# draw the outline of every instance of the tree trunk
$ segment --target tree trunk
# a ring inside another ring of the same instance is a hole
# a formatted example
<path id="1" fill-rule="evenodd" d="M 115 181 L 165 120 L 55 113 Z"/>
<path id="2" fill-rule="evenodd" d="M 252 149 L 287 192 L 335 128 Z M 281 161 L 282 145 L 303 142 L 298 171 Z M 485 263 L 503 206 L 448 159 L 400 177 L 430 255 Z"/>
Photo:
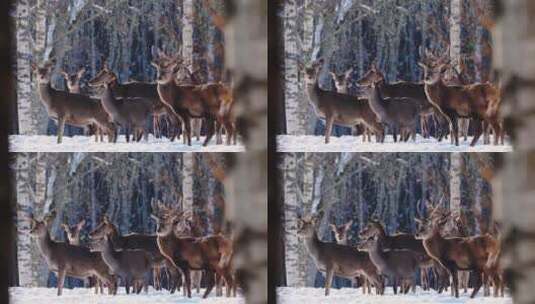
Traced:
<path id="1" fill-rule="evenodd" d="M 31 36 L 31 27 L 29 23 L 29 4 L 27 0 L 21 0 L 17 2 L 16 38 L 17 44 L 17 71 L 16 75 L 17 79 L 17 94 L 18 116 L 18 129 L 20 135 L 35 135 L 39 133 L 39 122 L 36 113 L 36 107 L 41 110 L 42 106 L 33 101 L 32 96 L 31 69 L 30 58 L 32 58 L 32 51 L 30 46 Z"/>
<path id="2" fill-rule="evenodd" d="M 462 52 L 461 37 L 462 29 L 461 31 L 462 21 L 462 12 L 463 0 L 451 0 L 450 7 L 450 56 L 451 60 L 458 72 L 462 72 L 460 70 L 461 56 Z"/>
<path id="3" fill-rule="evenodd" d="M 450 154 L 450 210 L 455 211 L 455 210 L 460 211 L 461 209 L 461 187 L 463 168 L 463 157 L 461 153 L 456 152 Z"/>
<path id="4" fill-rule="evenodd" d="M 296 155 L 292 153 L 284 154 L 284 211 L 285 245 L 285 257 L 286 281 L 288 287 L 304 287 L 306 284 L 306 259 L 303 255 L 303 246 L 297 236 L 297 227 L 298 213 L 304 209 L 297 196 L 297 172 Z"/>
<path id="5" fill-rule="evenodd" d="M 306 114 L 309 107 L 305 99 L 301 98 L 302 96 L 299 91 L 300 87 L 298 76 L 299 71 L 298 66 L 298 60 L 300 56 L 298 49 L 297 43 L 298 35 L 296 20 L 297 20 L 296 0 L 287 0 L 284 5 L 284 43 L 285 61 L 284 65 L 285 91 L 285 105 L 286 127 L 286 134 L 291 135 L 306 135 Z"/>
<path id="6" fill-rule="evenodd" d="M 183 198 L 182 205 L 183 211 L 194 211 L 193 200 L 194 202 L 194 179 L 196 164 L 195 153 L 183 153 L 182 172 L 182 192 Z"/>
<path id="7" fill-rule="evenodd" d="M 193 30 L 194 25 L 195 17 L 194 19 L 195 9 L 195 5 L 193 0 L 184 0 L 182 4 L 183 8 L 182 25 L 183 26 L 182 33 L 182 54 L 184 61 L 185 66 L 189 68 L 193 73 L 194 69 L 194 63 Z"/>
<path id="8" fill-rule="evenodd" d="M 506 108 L 502 107 L 502 114 L 509 120 L 512 127 L 509 131 L 514 141 L 515 151 L 503 155 L 504 167 L 501 171 L 499 179 L 493 185 L 497 195 L 495 199 L 495 217 L 504 224 L 504 242 L 502 263 L 508 272 L 509 283 L 512 287 L 513 302 L 521 304 L 532 303 L 535 296 L 535 290 L 532 285 L 535 280 L 535 270 L 533 263 L 535 256 L 535 205 L 533 201 L 534 194 L 535 166 L 535 139 L 533 132 L 535 125 L 535 117 L 531 114 L 535 110 L 533 101 L 535 72 L 534 60 L 535 54 L 535 2 L 531 0 L 519 0 L 515 1 L 499 1 L 501 18 L 498 26 L 494 32 L 494 40 L 496 44 L 495 55 L 495 68 L 502 72 L 503 78 L 510 77 L 516 77 L 516 82 L 509 87 L 508 94 L 504 96 L 503 104 Z"/>

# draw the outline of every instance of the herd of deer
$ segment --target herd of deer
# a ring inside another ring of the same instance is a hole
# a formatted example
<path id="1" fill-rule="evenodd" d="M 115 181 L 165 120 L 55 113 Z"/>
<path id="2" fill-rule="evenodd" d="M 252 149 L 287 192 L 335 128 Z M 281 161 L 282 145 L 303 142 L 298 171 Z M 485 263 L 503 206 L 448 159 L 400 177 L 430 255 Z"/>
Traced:
<path id="1" fill-rule="evenodd" d="M 153 287 L 157 290 L 163 289 L 161 280 L 163 275 L 167 274 L 167 288 L 172 294 L 182 286 L 184 296 L 191 297 L 191 289 L 192 285 L 200 292 L 202 276 L 207 285 L 203 298 L 207 297 L 216 284 L 216 296 L 223 296 L 222 283 L 226 283 L 226 297 L 236 296 L 237 283 L 232 265 L 233 253 L 233 243 L 231 239 L 220 234 L 199 236 L 199 228 L 194 225 L 190 215 L 159 203 L 153 205 L 153 217 L 157 223 L 156 235 L 138 234 L 121 235 L 115 225 L 105 216 L 100 224 L 89 234 L 90 242 L 85 246 L 80 243 L 80 233 L 85 224 L 84 220 L 74 226 L 63 225 L 68 243 L 55 241 L 51 237 L 49 230 L 56 215 L 53 211 L 41 220 L 32 219 L 31 234 L 36 240 L 38 247 L 47 263 L 49 270 L 56 273 L 58 278 L 58 297 L 62 294 L 64 282 L 66 276 L 82 279 L 87 279 L 95 285 L 95 293 L 103 293 L 103 286 L 108 287 L 108 294 L 116 295 L 120 279 L 128 295 L 132 286 L 133 293 L 140 293 L 143 288 L 147 292 L 152 270 Z"/>
<path id="2" fill-rule="evenodd" d="M 226 130 L 226 144 L 236 143 L 237 137 L 236 120 L 233 114 L 234 99 L 231 85 L 220 82 L 199 84 L 199 77 L 182 64 L 180 56 L 171 57 L 154 47 L 152 64 L 157 70 L 157 83 L 137 82 L 119 83 L 118 76 L 105 65 L 87 85 L 101 90 L 98 98 L 82 94 L 80 90 L 80 81 L 86 69 L 79 70 L 76 74 L 61 73 L 67 81 L 68 92 L 54 89 L 51 85 L 52 72 L 56 61 L 51 60 L 39 66 L 32 64 L 32 70 L 36 72 L 40 99 L 50 117 L 58 123 L 58 143 L 62 142 L 65 124 L 86 129 L 89 134 L 94 133 L 96 141 L 103 141 L 103 135 L 108 135 L 108 142 L 117 142 L 118 127 L 124 130 L 127 142 L 130 142 L 130 134 L 134 135 L 132 141 L 139 141 L 143 136 L 147 141 L 149 133 L 150 119 L 153 118 L 153 134 L 158 138 L 163 135 L 161 120 L 164 119 L 168 126 L 166 136 L 173 140 L 180 136 L 181 129 L 184 129 L 184 142 L 191 146 L 192 123 L 195 127 L 194 134 L 200 140 L 201 119 L 205 121 L 206 139 L 202 145 L 207 146 L 215 132 L 217 144 L 222 144 L 222 130 Z M 186 72 L 190 80 L 185 80 L 178 76 Z"/>
<path id="3" fill-rule="evenodd" d="M 484 295 L 489 297 L 491 283 L 494 289 L 493 296 L 504 296 L 505 283 L 502 269 L 500 265 L 501 245 L 500 233 L 494 223 L 492 231 L 475 236 L 467 236 L 467 219 L 463 212 L 453 214 L 437 205 L 432 211 L 427 219 L 416 221 L 419 227 L 416 235 L 404 233 L 388 235 L 380 222 L 371 220 L 359 234 L 361 242 L 355 246 L 350 246 L 347 241 L 352 222 L 340 226 L 330 225 L 335 235 L 336 243 L 323 242 L 319 238 L 316 230 L 323 212 L 298 219 L 298 234 L 303 241 L 318 270 L 325 273 L 325 295 L 328 295 L 334 275 L 361 283 L 364 293 L 371 293 L 371 286 L 375 287 L 376 294 L 383 295 L 385 290 L 385 278 L 392 286 L 395 295 L 399 286 L 402 293 L 416 289 L 417 275 L 419 269 L 421 286 L 425 290 L 432 288 L 440 293 L 448 288 L 451 279 L 451 296 L 459 297 L 459 287 L 466 293 L 469 286 L 469 278 L 472 278 L 473 291 L 470 297 L 474 298 L 483 284 L 484 286 Z"/>
<path id="4" fill-rule="evenodd" d="M 322 89 L 319 84 L 319 73 L 324 64 L 323 57 L 308 66 L 300 65 L 305 77 L 305 83 L 309 101 L 317 117 L 326 121 L 325 143 L 329 143 L 333 124 L 352 128 L 362 125 L 364 129 L 363 141 L 371 141 L 371 134 L 375 134 L 377 142 L 384 142 L 386 126 L 391 130 L 395 143 L 399 134 L 402 141 L 416 138 L 417 126 L 419 120 L 421 133 L 424 138 L 435 137 L 440 141 L 451 133 L 451 142 L 459 146 L 459 124 L 466 141 L 468 133 L 468 122 L 472 123 L 474 135 L 471 146 L 476 144 L 484 131 L 484 144 L 490 144 L 490 131 L 494 132 L 494 144 L 504 144 L 503 122 L 499 115 L 501 100 L 500 90 L 496 85 L 488 83 L 464 84 L 461 76 L 451 64 L 447 56 L 439 57 L 426 50 L 422 60 L 419 65 L 424 71 L 424 83 L 417 83 L 402 81 L 388 84 L 384 75 L 373 63 L 370 70 L 354 83 L 351 80 L 352 69 L 340 75 L 330 72 L 335 84 L 336 92 Z M 349 93 L 350 84 L 354 87 L 356 92 Z M 434 124 L 434 135 L 431 128 Z"/>

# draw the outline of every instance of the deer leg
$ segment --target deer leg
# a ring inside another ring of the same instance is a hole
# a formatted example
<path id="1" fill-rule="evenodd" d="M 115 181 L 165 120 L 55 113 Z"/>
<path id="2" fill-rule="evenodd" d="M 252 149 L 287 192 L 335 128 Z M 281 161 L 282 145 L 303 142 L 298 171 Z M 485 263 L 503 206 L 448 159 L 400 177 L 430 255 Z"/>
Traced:
<path id="1" fill-rule="evenodd" d="M 227 133 L 226 136 L 226 144 L 229 145 L 231 144 L 231 139 L 236 131 L 234 130 L 234 126 L 231 122 L 227 121 L 224 124 Z"/>
<path id="2" fill-rule="evenodd" d="M 185 127 L 185 134 L 183 134 L 187 137 L 183 140 L 186 140 L 188 146 L 191 146 L 191 125 L 189 116 L 185 115 L 183 126 L 183 130 Z"/>
<path id="3" fill-rule="evenodd" d="M 474 137 L 470 145 L 473 146 L 475 146 L 479 139 L 482 133 L 482 131 L 481 120 L 475 119 L 473 119 L 474 127 L 474 133 L 475 131 Z"/>
<path id="4" fill-rule="evenodd" d="M 494 145 L 498 145 L 501 132 L 502 132 L 501 127 L 498 121 L 496 120 L 494 120 L 490 122 L 490 126 L 491 125 L 494 132 Z M 489 140 L 490 142 L 490 137 Z"/>
<path id="5" fill-rule="evenodd" d="M 455 267 L 451 267 L 451 265 L 449 270 L 452 278 L 453 282 L 452 290 L 453 289 L 454 296 L 457 298 L 459 297 L 459 284 L 458 279 L 457 270 Z"/>
<path id="6" fill-rule="evenodd" d="M 58 120 L 58 134 L 57 143 L 60 144 L 62 143 L 63 133 L 64 135 L 65 122 L 66 118 L 64 116 L 60 116 Z"/>
<path id="7" fill-rule="evenodd" d="M 457 119 L 454 115 L 453 117 L 450 125 L 452 140 L 451 138 L 452 142 L 453 143 L 457 146 L 459 146 L 459 128 Z"/>
<path id="8" fill-rule="evenodd" d="M 203 296 L 203 298 L 207 298 L 214 286 L 214 272 L 211 270 L 206 270 L 207 286 L 207 287 Z"/>
<path id="9" fill-rule="evenodd" d="M 325 140 L 325 144 L 328 144 L 330 140 L 331 132 L 332 134 L 332 129 L 334 121 L 334 115 L 331 115 L 327 117 L 326 123 Z"/>
<path id="10" fill-rule="evenodd" d="M 62 291 L 64 284 L 66 273 L 66 269 L 65 269 L 62 267 L 58 269 L 57 287 L 58 287 L 57 295 L 60 296 L 62 295 Z"/>
<path id="11" fill-rule="evenodd" d="M 204 144 L 203 142 L 203 146 L 207 146 L 208 144 L 212 138 L 215 132 L 215 126 L 214 119 L 212 118 L 208 118 L 204 121 L 206 122 L 207 132 L 206 138 Z"/>
<path id="12" fill-rule="evenodd" d="M 184 269 L 186 270 L 183 270 L 185 280 L 185 284 L 184 288 L 186 291 L 188 299 L 189 298 L 191 298 L 191 277 L 190 270 L 188 269 Z"/>
<path id="13" fill-rule="evenodd" d="M 480 271 L 474 271 L 475 283 L 474 289 L 470 297 L 472 298 L 476 297 L 475 296 L 478 292 L 482 285 L 482 275 Z"/>
<path id="14" fill-rule="evenodd" d="M 325 286 L 325 296 L 327 296 L 329 295 L 332 282 L 334 274 L 334 270 L 331 265 L 331 267 L 327 267 L 326 277 Z"/>

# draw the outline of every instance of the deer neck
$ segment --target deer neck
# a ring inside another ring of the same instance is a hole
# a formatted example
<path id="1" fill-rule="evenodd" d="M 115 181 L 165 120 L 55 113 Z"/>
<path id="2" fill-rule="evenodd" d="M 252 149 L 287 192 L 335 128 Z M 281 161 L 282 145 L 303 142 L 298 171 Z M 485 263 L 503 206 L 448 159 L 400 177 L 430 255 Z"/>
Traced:
<path id="1" fill-rule="evenodd" d="M 42 102 L 48 110 L 52 105 L 53 104 L 53 100 L 52 96 L 54 91 L 55 91 L 52 87 L 50 82 L 49 82 L 45 84 L 38 84 L 39 91 L 39 95 Z"/>
<path id="2" fill-rule="evenodd" d="M 172 106 L 174 102 L 173 102 L 176 95 L 176 92 L 178 89 L 177 85 L 172 81 L 171 81 L 164 84 L 158 83 L 157 86 L 157 90 L 159 95 L 164 103 L 165 103 Z"/>
<path id="3" fill-rule="evenodd" d="M 49 265 L 51 264 L 51 258 L 53 250 L 53 242 L 50 236 L 50 233 L 47 231 L 45 235 L 38 238 L 37 244 L 39 249 Z"/>
<path id="4" fill-rule="evenodd" d="M 376 266 L 379 270 L 383 270 L 387 268 L 386 257 L 385 259 L 385 254 L 382 249 L 382 243 L 381 245 L 382 240 L 380 237 L 379 239 L 373 242 L 368 252 L 369 253 L 370 259 Z"/>
<path id="5" fill-rule="evenodd" d="M 320 105 L 320 100 L 319 96 L 321 91 L 322 91 L 319 85 L 319 80 L 315 80 L 317 81 L 313 84 L 306 84 L 307 94 L 309 98 L 309 102 L 312 106 L 314 109 L 315 113 L 320 113 L 319 109 Z"/>
<path id="6" fill-rule="evenodd" d="M 104 240 L 105 244 L 102 249 L 101 254 L 102 258 L 107 265 L 113 270 L 115 270 L 119 269 L 119 262 L 117 258 L 117 254 L 113 249 L 111 240 Z"/>
<path id="7" fill-rule="evenodd" d="M 118 109 L 117 107 L 115 98 L 110 84 L 104 86 L 104 91 L 103 91 L 101 99 L 102 105 L 105 111 L 111 114 L 113 114 L 118 113 Z"/>
<path id="8" fill-rule="evenodd" d="M 80 94 L 81 91 L 79 83 L 78 85 L 75 85 L 69 88 L 69 92 L 71 93 Z"/>
<path id="9" fill-rule="evenodd" d="M 304 240 L 305 246 L 309 252 L 310 254 L 316 262 L 317 265 L 317 260 L 319 256 L 319 248 L 322 242 L 319 239 L 316 231 L 315 230 L 311 236 L 306 236 Z"/>
<path id="10" fill-rule="evenodd" d="M 375 114 L 380 117 L 382 121 L 384 121 L 389 118 L 388 117 L 385 106 L 384 101 L 382 98 L 378 87 L 374 87 L 376 88 L 373 88 L 369 100 L 370 107 Z"/>
<path id="11" fill-rule="evenodd" d="M 425 83 L 425 87 L 424 88 L 427 99 L 432 102 L 432 103 L 437 105 L 441 105 L 442 97 L 442 92 L 445 88 L 445 85 L 441 79 L 440 79 L 432 84 Z"/>

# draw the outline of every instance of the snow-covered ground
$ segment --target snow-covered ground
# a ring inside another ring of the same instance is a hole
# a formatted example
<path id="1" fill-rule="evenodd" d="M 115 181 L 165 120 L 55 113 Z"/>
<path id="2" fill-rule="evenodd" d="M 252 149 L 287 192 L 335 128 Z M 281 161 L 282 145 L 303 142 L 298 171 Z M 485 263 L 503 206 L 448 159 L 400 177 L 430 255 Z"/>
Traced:
<path id="1" fill-rule="evenodd" d="M 301 136 L 277 135 L 278 152 L 283 152 L 511 152 L 512 148 L 510 144 L 503 145 L 484 145 L 481 137 L 476 147 L 470 147 L 471 137 L 466 141 L 460 139 L 459 146 L 452 145 L 449 139 L 439 142 L 433 138 L 426 139 L 418 135 L 416 141 L 409 140 L 408 142 L 394 143 L 392 135 L 387 136 L 384 143 L 376 143 L 374 137 L 371 143 L 367 142 L 363 142 L 362 136 L 347 136 L 337 137 L 331 136 L 329 145 L 324 143 L 324 136 Z"/>
<path id="2" fill-rule="evenodd" d="M 30 288 L 14 287 L 9 289 L 10 295 L 10 302 L 13 304 L 103 304 L 111 303 L 118 304 L 140 304 L 157 303 L 161 304 L 172 303 L 195 303 L 218 304 L 244 304 L 245 300 L 241 297 L 232 298 L 220 297 L 215 297 L 215 291 L 212 291 L 211 296 L 206 299 L 202 299 L 201 295 L 204 290 L 201 290 L 201 294 L 192 291 L 192 298 L 190 299 L 182 296 L 182 292 L 171 294 L 167 291 L 156 291 L 150 287 L 147 295 L 143 291 L 138 295 L 126 295 L 123 287 L 119 288 L 118 294 L 114 296 L 104 295 L 95 295 L 93 289 L 83 288 L 67 289 L 63 289 L 63 296 L 57 297 L 57 288 Z"/>
<path id="3" fill-rule="evenodd" d="M 324 296 L 324 288 L 290 288 L 284 287 L 277 289 L 278 304 L 291 304 L 295 303 L 318 304 L 336 303 L 345 304 L 356 303 L 360 304 L 375 303 L 415 304 L 424 303 L 445 303 L 449 304 L 460 303 L 471 303 L 508 304 L 512 303 L 512 299 L 508 297 L 503 298 L 483 297 L 481 289 L 477 297 L 473 299 L 469 299 L 469 293 L 465 294 L 461 291 L 459 299 L 452 297 L 448 291 L 440 294 L 434 291 L 425 291 L 418 289 L 415 294 L 409 293 L 406 295 L 394 295 L 391 287 L 387 288 L 384 296 L 370 295 L 363 295 L 361 289 L 349 288 L 335 289 L 331 288 L 329 297 Z"/>
<path id="4" fill-rule="evenodd" d="M 166 138 L 157 139 L 151 134 L 147 143 L 143 139 L 139 142 L 133 143 L 126 143 L 124 135 L 119 136 L 117 143 L 108 143 L 106 137 L 104 142 L 95 142 L 94 137 L 85 136 L 63 137 L 63 144 L 57 144 L 57 137 L 41 135 L 29 136 L 13 135 L 9 136 L 10 148 L 10 152 L 243 152 L 245 149 L 242 143 L 238 141 L 238 145 L 216 145 L 215 136 L 207 147 L 202 146 L 204 137 L 199 141 L 193 138 L 191 147 L 183 144 L 182 139 L 172 142 Z"/>

